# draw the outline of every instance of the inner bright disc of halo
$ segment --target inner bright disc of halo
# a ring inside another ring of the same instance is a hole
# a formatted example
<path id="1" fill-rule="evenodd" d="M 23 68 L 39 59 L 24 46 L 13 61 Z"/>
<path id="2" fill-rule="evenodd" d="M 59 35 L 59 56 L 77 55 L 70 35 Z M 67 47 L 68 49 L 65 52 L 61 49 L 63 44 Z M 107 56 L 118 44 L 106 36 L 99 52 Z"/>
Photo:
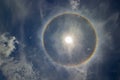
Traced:
<path id="1" fill-rule="evenodd" d="M 55 16 L 48 21 L 45 25 L 43 31 L 42 38 L 42 42 L 44 50 L 46 55 L 50 60 L 56 64 L 58 64 L 62 66 L 70 66 L 68 67 L 76 66 L 80 65 L 89 61 L 92 56 L 93 56 L 96 49 L 97 41 L 97 36 L 94 28 L 90 21 L 86 18 L 77 13 L 67 12 L 69 13 L 62 13 L 58 15 Z"/>

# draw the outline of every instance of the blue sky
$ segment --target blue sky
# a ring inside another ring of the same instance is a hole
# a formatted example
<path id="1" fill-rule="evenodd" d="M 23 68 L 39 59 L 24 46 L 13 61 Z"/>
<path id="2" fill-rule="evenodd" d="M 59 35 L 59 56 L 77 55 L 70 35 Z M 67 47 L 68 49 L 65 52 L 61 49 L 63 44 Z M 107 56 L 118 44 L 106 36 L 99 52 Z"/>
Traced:
<path id="1" fill-rule="evenodd" d="M 120 31 L 120 5 L 119 7 L 120 1 L 118 0 L 0 0 L 0 80 L 119 80 L 120 78 L 120 37 L 119 35 Z M 89 62 L 87 65 L 79 66 L 80 67 L 71 68 L 60 66 L 51 61 L 46 55 L 45 53 L 41 42 L 43 29 L 44 29 L 44 25 L 53 17 L 59 14 L 60 13 L 66 12 L 67 11 L 72 12 L 76 12 L 90 20 L 91 22 L 94 26 L 97 33 L 97 35 L 99 39 L 98 46 L 94 56 Z"/>

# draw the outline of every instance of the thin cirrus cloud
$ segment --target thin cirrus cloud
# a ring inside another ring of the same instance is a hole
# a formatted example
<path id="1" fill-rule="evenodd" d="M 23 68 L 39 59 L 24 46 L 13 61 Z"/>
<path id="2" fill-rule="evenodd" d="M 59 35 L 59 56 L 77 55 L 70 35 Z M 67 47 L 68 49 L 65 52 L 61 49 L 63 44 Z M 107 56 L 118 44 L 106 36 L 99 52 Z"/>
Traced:
<path id="1" fill-rule="evenodd" d="M 80 4 L 80 0 L 70 0 L 70 4 L 73 10 L 74 9 L 78 9 L 78 7 Z"/>
<path id="2" fill-rule="evenodd" d="M 24 55 L 22 55 L 22 59 L 18 60 L 15 60 L 11 57 L 10 56 L 14 51 L 16 48 L 15 44 L 18 44 L 19 43 L 15 37 L 13 36 L 8 35 L 8 33 L 4 33 L 0 35 L 0 68 L 2 72 L 7 79 L 8 80 L 37 80 L 37 77 L 34 76 L 36 76 L 34 70 L 33 72 L 32 64 L 29 63 L 26 59 Z"/>
<path id="3" fill-rule="evenodd" d="M 5 77 L 9 80 L 38 80 L 36 76 L 36 74 L 33 70 L 32 64 L 28 63 L 24 58 L 23 60 L 17 61 L 11 61 L 7 62 L 7 64 L 2 67 L 2 71 Z"/>
<path id="4" fill-rule="evenodd" d="M 27 0 L 23 1 L 25 0 L 8 0 L 4 1 L 4 3 L 5 4 L 8 9 L 9 7 L 10 12 L 11 10 L 13 21 L 19 20 L 23 21 L 27 16 L 29 13 L 31 3 L 28 3 Z"/>
<path id="5" fill-rule="evenodd" d="M 3 57 L 8 57 L 15 49 L 15 43 L 19 43 L 18 42 L 14 36 L 9 36 L 5 33 L 3 34 L 1 34 L 0 37 L 0 55 L 5 56 Z"/>

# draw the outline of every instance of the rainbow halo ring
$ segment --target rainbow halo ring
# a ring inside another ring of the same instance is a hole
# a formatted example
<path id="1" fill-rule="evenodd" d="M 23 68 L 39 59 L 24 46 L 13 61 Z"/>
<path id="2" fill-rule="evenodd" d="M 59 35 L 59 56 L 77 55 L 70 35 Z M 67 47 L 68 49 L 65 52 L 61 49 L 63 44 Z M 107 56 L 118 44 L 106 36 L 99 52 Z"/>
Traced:
<path id="1" fill-rule="evenodd" d="M 42 33 L 42 44 L 44 51 L 46 55 L 53 63 L 61 66 L 70 67 L 77 67 L 83 64 L 84 64 L 88 63 L 94 54 L 96 50 L 96 48 L 98 41 L 97 35 L 93 25 L 91 23 L 86 17 L 82 16 L 78 13 L 70 12 L 64 12 L 52 17 L 52 18 L 48 20 L 44 26 Z"/>

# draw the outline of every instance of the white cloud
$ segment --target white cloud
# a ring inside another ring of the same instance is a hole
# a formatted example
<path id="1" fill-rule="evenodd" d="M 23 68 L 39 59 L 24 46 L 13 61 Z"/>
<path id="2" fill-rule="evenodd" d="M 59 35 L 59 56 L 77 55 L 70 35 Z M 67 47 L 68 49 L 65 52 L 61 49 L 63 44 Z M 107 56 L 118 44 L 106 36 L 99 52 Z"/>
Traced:
<path id="1" fill-rule="evenodd" d="M 15 43 L 19 43 L 18 42 L 14 36 L 10 36 L 5 33 L 3 34 L 1 34 L 0 37 L 0 56 L 8 57 L 14 50 L 15 48 Z"/>
<path id="2" fill-rule="evenodd" d="M 78 7 L 80 4 L 80 0 L 70 0 L 70 4 L 72 7 L 72 9 L 78 9 Z"/>
<path id="3" fill-rule="evenodd" d="M 7 79 L 8 80 L 38 80 L 36 76 L 36 74 L 33 70 L 33 65 L 29 63 L 26 59 L 25 55 L 23 53 L 25 52 L 20 52 L 23 54 L 21 55 L 20 56 L 20 60 L 15 60 L 11 57 L 8 56 L 14 51 L 16 47 L 15 48 L 15 43 L 19 43 L 18 42 L 14 36 L 10 36 L 9 34 L 5 33 L 3 34 L 1 34 L 0 37 L 0 68 L 3 74 Z"/>
<path id="4" fill-rule="evenodd" d="M 7 64 L 2 67 L 2 71 L 5 76 L 6 76 L 8 80 L 37 80 L 37 78 L 35 72 L 33 71 L 32 64 L 28 63 L 25 59 L 18 61 L 13 61 L 9 62 L 11 61 L 7 62 Z"/>

